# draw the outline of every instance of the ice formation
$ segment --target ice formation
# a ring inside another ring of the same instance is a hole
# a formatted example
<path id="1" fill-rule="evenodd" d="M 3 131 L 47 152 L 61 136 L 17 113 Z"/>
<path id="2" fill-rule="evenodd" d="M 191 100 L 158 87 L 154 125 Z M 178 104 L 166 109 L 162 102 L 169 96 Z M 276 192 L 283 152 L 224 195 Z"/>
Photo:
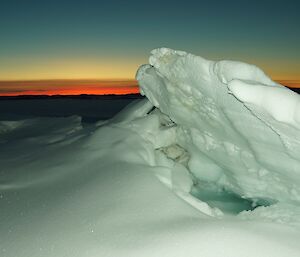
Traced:
<path id="1" fill-rule="evenodd" d="M 257 67 L 239 62 L 227 61 L 214 62 L 183 52 L 163 48 L 152 51 L 149 65 L 142 66 L 136 74 L 143 94 L 148 98 L 134 102 L 110 120 L 100 122 L 93 126 L 82 126 L 80 117 L 56 118 L 40 118 L 14 121 L 10 120 L 0 121 L 0 257 L 41 257 L 63 256 L 94 257 L 98 256 L 117 257 L 123 256 L 138 257 L 200 257 L 298 257 L 300 253 L 300 204 L 299 110 L 299 96 L 272 81 Z"/>
<path id="2" fill-rule="evenodd" d="M 154 50 L 150 59 L 150 65 L 143 66 L 138 70 L 137 76 L 142 92 L 157 108 L 174 122 L 175 134 L 172 144 L 177 144 L 189 152 L 190 159 L 185 165 L 197 180 L 215 183 L 245 198 L 270 201 L 270 203 L 279 202 L 300 202 L 300 135 L 299 131 L 300 123 L 300 98 L 297 94 L 274 82 L 255 66 L 243 63 L 231 61 L 224 61 L 214 62 L 183 52 L 163 48 Z"/>

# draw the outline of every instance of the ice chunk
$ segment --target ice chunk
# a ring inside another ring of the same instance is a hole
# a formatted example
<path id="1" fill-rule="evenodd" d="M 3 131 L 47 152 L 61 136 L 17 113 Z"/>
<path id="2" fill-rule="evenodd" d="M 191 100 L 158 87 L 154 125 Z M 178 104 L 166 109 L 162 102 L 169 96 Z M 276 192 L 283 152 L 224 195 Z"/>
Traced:
<path id="1" fill-rule="evenodd" d="M 256 199 L 267 199 L 287 202 L 300 201 L 300 160 L 299 105 L 300 97 L 286 88 L 274 82 L 256 66 L 234 61 L 224 61 L 214 62 L 185 52 L 162 48 L 153 51 L 149 61 L 150 65 L 143 65 L 136 74 L 143 94 L 163 113 L 169 117 L 176 125 L 175 143 L 186 149 L 191 157 L 186 165 L 198 181 L 213 182 L 226 189 L 245 198 Z"/>

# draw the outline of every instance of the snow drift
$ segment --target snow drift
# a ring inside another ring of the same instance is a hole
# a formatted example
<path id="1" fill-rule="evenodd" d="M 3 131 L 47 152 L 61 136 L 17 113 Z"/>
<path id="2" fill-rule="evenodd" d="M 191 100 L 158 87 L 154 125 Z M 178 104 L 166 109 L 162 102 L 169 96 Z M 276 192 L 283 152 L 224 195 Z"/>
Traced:
<path id="1" fill-rule="evenodd" d="M 300 253 L 299 160 L 299 96 L 271 80 L 257 67 L 243 63 L 228 61 L 214 62 L 180 51 L 162 48 L 153 51 L 149 65 L 142 66 L 136 75 L 142 92 L 147 98 L 132 103 L 112 119 L 86 127 L 81 125 L 80 117 L 0 121 L 0 160 L 1 164 L 0 203 L 0 255 L 4 257 L 101 256 L 160 257 L 242 257 L 298 257 Z"/>

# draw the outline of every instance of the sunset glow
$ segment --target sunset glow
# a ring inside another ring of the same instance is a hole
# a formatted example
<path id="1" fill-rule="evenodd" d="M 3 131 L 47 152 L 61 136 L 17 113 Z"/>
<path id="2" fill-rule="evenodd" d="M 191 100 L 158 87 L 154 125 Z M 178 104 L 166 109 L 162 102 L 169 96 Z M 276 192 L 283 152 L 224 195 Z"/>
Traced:
<path id="1" fill-rule="evenodd" d="M 134 80 L 41 80 L 39 81 L 0 81 L 0 95 L 3 96 L 30 95 L 69 95 L 92 94 L 98 95 L 113 94 L 124 94 L 139 93 L 137 82 Z"/>
<path id="2" fill-rule="evenodd" d="M 38 80 L 36 81 L 0 81 L 0 96 L 34 95 L 70 95 L 91 94 L 95 95 L 116 94 L 132 94 L 139 93 L 139 89 L 138 84 L 136 80 Z M 277 80 L 277 82 L 285 86 L 292 88 L 300 88 L 300 80 Z"/>
<path id="3" fill-rule="evenodd" d="M 277 82 L 285 86 L 292 88 L 300 88 L 300 80 L 277 80 Z"/>

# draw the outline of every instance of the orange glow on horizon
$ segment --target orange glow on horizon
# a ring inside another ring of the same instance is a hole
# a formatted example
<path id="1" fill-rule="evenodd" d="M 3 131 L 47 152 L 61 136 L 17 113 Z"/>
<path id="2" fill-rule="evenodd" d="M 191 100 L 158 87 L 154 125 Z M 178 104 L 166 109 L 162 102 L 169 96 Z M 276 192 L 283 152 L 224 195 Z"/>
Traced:
<path id="1" fill-rule="evenodd" d="M 69 95 L 92 94 L 98 95 L 113 94 L 126 94 L 139 93 L 139 89 L 136 81 L 134 80 L 69 80 L 41 80 L 39 81 L 0 81 L 0 96 L 7 96 L 30 95 Z"/>
<path id="2" fill-rule="evenodd" d="M 126 94 L 139 93 L 139 89 L 138 84 L 136 80 L 34 80 L 30 81 L 0 81 L 0 96 L 7 96 L 30 95 L 69 95 L 92 94 L 96 95 L 115 94 Z M 275 80 L 279 83 L 285 86 L 292 88 L 300 88 L 300 80 Z"/>
<path id="3" fill-rule="evenodd" d="M 285 86 L 292 88 L 300 88 L 300 80 L 277 80 L 275 81 Z"/>

